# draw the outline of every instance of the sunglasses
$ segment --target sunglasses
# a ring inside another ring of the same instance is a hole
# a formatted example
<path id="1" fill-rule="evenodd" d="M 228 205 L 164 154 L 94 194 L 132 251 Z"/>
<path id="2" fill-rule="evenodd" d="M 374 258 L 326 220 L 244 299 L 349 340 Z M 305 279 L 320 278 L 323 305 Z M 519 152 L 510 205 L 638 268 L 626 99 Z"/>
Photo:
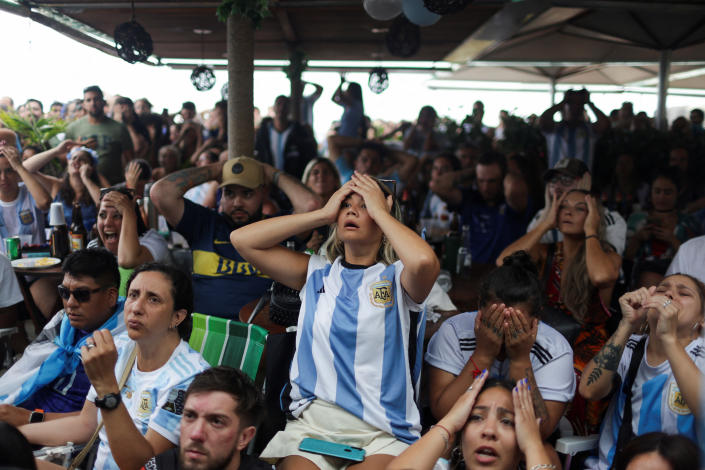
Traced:
<path id="1" fill-rule="evenodd" d="M 84 303 L 89 301 L 92 294 L 96 293 L 104 289 L 104 287 L 100 287 L 95 289 L 81 288 L 71 290 L 61 284 L 57 286 L 59 295 L 61 298 L 68 301 L 72 294 L 76 301 L 80 303 Z"/>
<path id="2" fill-rule="evenodd" d="M 397 181 L 393 179 L 389 179 L 375 178 L 375 180 L 385 186 L 390 193 L 391 195 L 395 196 L 396 194 L 396 185 Z"/>
<path id="3" fill-rule="evenodd" d="M 575 178 L 572 178 L 568 176 L 563 175 L 559 175 L 554 177 L 548 182 L 554 184 L 559 184 L 563 186 L 569 186 L 575 182 Z"/>

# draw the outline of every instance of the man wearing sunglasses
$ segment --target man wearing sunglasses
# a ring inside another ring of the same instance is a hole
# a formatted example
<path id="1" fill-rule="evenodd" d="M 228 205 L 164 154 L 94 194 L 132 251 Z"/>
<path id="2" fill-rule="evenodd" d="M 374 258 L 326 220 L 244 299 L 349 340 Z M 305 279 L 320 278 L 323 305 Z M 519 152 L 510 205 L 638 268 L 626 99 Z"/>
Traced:
<path id="1" fill-rule="evenodd" d="M 0 419 L 17 426 L 27 423 L 53 419 L 57 413 L 80 412 L 91 384 L 80 360 L 80 348 L 96 329 L 109 329 L 114 336 L 125 331 L 123 312 L 124 298 L 118 298 L 119 273 L 115 256 L 106 250 L 100 248 L 76 251 L 65 259 L 62 268 L 64 276 L 57 289 L 65 307 L 51 319 L 33 343 L 26 348 L 22 357 L 0 379 Z"/>

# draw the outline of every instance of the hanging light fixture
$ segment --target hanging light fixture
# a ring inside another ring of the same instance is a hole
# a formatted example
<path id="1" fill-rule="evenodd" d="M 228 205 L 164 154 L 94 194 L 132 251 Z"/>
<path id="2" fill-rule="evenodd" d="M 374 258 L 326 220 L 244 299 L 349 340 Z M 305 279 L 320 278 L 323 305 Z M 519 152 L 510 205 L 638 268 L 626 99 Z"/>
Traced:
<path id="1" fill-rule="evenodd" d="M 132 16 L 131 21 L 120 24 L 114 29 L 115 48 L 119 57 L 131 64 L 144 61 L 153 53 L 153 43 L 150 34 L 136 21 L 134 0 L 131 2 L 132 8 Z"/>
<path id="2" fill-rule="evenodd" d="M 215 85 L 216 79 L 212 68 L 205 65 L 200 65 L 193 69 L 190 79 L 195 88 L 199 91 L 206 91 L 211 89 Z M 204 36 L 211 33 L 211 31 L 206 29 L 194 29 L 194 33 L 201 35 L 201 60 L 204 61 L 205 57 L 205 51 Z"/>
<path id="3" fill-rule="evenodd" d="M 388 88 L 389 84 L 388 72 L 382 67 L 376 67 L 371 70 L 369 76 L 368 82 L 368 86 L 373 93 L 380 94 Z"/>

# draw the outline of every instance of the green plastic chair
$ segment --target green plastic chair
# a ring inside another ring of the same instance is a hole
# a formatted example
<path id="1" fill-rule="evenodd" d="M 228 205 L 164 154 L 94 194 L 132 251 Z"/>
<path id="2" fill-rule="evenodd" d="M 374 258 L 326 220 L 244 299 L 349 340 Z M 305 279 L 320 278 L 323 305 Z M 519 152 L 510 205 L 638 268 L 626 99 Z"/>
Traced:
<path id="1" fill-rule="evenodd" d="M 192 313 L 193 326 L 189 344 L 194 350 L 199 351 L 207 362 L 212 366 L 225 365 L 242 370 L 246 374 L 253 380 L 255 380 L 267 337 L 269 331 L 259 326 L 197 313 Z"/>

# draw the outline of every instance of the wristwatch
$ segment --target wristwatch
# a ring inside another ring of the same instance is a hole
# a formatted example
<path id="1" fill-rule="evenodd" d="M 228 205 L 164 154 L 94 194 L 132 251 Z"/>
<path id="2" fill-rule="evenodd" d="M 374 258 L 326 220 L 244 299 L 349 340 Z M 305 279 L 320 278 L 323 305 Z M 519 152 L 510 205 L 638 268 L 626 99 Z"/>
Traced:
<path id="1" fill-rule="evenodd" d="M 44 421 L 45 414 L 43 409 L 36 408 L 38 409 L 36 409 L 30 413 L 29 422 L 30 423 L 39 423 Z"/>
<path id="2" fill-rule="evenodd" d="M 100 398 L 96 398 L 94 404 L 99 408 L 107 410 L 112 410 L 118 407 L 121 402 L 121 395 L 114 393 L 109 393 Z"/>

